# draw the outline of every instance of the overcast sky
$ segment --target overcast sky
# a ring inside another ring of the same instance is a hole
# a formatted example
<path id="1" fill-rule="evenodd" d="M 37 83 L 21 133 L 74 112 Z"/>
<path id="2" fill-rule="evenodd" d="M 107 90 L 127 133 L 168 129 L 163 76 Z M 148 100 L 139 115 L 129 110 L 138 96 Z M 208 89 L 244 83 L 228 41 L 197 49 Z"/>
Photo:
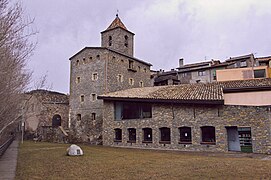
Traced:
<path id="1" fill-rule="evenodd" d="M 64 0 L 24 0 L 22 3 L 25 10 L 25 14 L 35 19 L 35 27 L 39 32 L 36 38 L 38 43 L 34 53 L 29 62 L 28 68 L 34 70 L 33 81 L 45 74 L 48 75 L 48 84 L 52 84 L 52 90 L 69 93 L 69 68 L 70 70 L 69 58 L 86 46 L 100 46 L 100 32 L 106 29 L 115 18 L 117 10 L 122 21 L 129 30 L 135 33 L 135 57 L 153 64 L 152 70 L 164 69 L 169 70 L 178 66 L 178 59 L 184 57 L 185 64 L 190 63 L 213 59 L 218 59 L 222 61 L 230 57 L 254 53 L 257 57 L 271 55 L 271 0 L 109 0 L 78 0 L 74 1 Z"/>

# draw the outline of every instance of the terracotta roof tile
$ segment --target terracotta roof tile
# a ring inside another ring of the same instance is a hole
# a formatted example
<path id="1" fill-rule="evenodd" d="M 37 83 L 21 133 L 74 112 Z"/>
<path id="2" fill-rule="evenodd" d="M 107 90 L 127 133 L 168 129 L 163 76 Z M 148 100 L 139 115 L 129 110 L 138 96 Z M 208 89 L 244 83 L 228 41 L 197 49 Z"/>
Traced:
<path id="1" fill-rule="evenodd" d="M 120 98 L 125 99 L 148 99 L 171 100 L 186 100 L 195 101 L 193 100 L 200 101 L 224 101 L 223 94 L 223 88 L 250 88 L 271 87 L 271 78 L 266 79 L 255 79 L 249 80 L 231 81 L 217 82 L 202 84 L 204 83 L 194 84 L 186 84 L 170 86 L 160 86 L 152 87 L 136 88 L 119 91 L 99 96 L 99 98 L 104 99 L 110 98 L 112 99 L 116 99 Z"/>
<path id="2" fill-rule="evenodd" d="M 118 16 L 116 16 L 116 18 L 114 20 L 106 30 L 106 31 L 112 29 L 117 28 L 115 27 L 120 27 L 126 30 L 127 30 L 127 29 Z"/>

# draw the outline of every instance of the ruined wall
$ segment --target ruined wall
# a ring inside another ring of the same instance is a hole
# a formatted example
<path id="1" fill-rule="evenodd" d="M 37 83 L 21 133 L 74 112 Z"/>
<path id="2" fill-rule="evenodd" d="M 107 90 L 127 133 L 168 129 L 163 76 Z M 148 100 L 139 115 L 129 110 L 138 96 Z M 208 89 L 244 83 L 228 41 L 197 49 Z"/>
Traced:
<path id="1" fill-rule="evenodd" d="M 142 148 L 173 149 L 185 151 L 203 151 L 224 152 L 228 151 L 227 133 L 226 126 L 251 127 L 253 152 L 258 153 L 271 153 L 270 140 L 270 109 L 266 107 L 238 106 L 205 106 L 175 105 L 171 106 L 170 104 L 153 104 L 152 111 L 152 118 L 146 119 L 134 119 L 118 121 L 114 120 L 114 103 L 109 101 L 104 101 L 104 108 L 103 139 L 103 144 L 109 146 L 135 147 Z M 216 141 L 215 145 L 209 144 L 201 144 L 201 126 L 215 126 L 215 131 Z M 180 137 L 178 128 L 184 126 L 191 127 L 192 135 L 192 144 L 179 144 L 179 137 Z M 160 135 L 159 127 L 168 127 L 171 131 L 171 140 L 170 144 L 163 144 L 159 143 Z M 151 143 L 143 143 L 143 128 L 152 128 L 153 142 Z M 128 128 L 136 128 L 136 143 L 128 143 Z M 122 142 L 114 142 L 115 133 L 113 129 L 118 128 L 122 129 Z"/>
<path id="2" fill-rule="evenodd" d="M 26 94 L 27 97 L 25 101 L 22 106 L 23 106 L 22 111 L 22 119 L 25 123 L 25 125 L 26 137 L 28 133 L 31 139 L 33 135 L 41 131 L 39 129 L 43 126 L 52 126 L 52 122 L 54 114 L 55 115 L 60 115 L 61 119 L 61 126 L 65 129 L 69 128 L 68 127 L 69 119 L 68 114 L 69 116 L 69 101 L 67 95 L 62 94 L 54 92 L 52 92 L 44 90 L 37 90 Z"/>

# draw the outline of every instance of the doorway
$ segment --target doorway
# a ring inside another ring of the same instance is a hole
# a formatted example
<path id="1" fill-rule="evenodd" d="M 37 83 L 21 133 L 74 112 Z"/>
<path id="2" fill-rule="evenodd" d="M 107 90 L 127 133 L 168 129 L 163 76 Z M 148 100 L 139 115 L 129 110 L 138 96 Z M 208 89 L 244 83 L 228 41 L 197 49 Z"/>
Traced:
<path id="1" fill-rule="evenodd" d="M 237 126 L 233 126 L 229 127 L 226 127 L 227 131 L 228 148 L 229 151 L 241 151 L 240 142 L 239 137 L 238 130 Z"/>

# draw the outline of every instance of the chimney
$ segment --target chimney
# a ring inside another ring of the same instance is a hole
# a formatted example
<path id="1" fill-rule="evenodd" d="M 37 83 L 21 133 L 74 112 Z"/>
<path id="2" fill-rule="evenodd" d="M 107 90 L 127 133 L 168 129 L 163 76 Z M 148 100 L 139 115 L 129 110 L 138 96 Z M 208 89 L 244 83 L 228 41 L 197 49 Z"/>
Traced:
<path id="1" fill-rule="evenodd" d="M 184 59 L 182 58 L 180 58 L 179 61 L 179 67 L 181 67 L 185 64 L 182 63 L 184 63 Z"/>

